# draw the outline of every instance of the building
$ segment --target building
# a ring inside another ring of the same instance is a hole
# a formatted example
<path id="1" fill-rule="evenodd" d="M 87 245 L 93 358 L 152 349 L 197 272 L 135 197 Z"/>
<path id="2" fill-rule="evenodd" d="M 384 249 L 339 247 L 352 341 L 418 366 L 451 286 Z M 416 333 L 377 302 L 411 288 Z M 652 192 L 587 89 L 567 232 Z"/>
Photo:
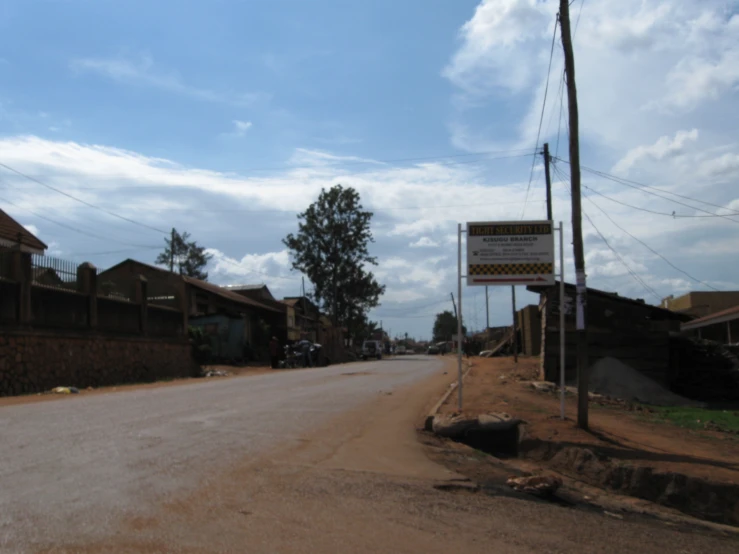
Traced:
<path id="1" fill-rule="evenodd" d="M 310 299 L 305 296 L 299 297 L 285 297 L 282 302 L 287 306 L 287 332 L 289 341 L 295 341 L 304 338 L 313 342 L 317 342 L 321 316 L 319 308 Z"/>
<path id="2" fill-rule="evenodd" d="M 47 245 L 40 240 L 24 227 L 5 212 L 0 209 L 0 251 L 12 249 L 20 247 L 20 251 L 42 255 L 47 249 Z"/>
<path id="3" fill-rule="evenodd" d="M 167 270 L 131 259 L 128 259 L 98 274 L 98 285 L 111 295 L 126 295 L 142 277 L 146 280 L 148 304 L 176 307 L 181 307 L 187 313 L 190 325 L 211 325 L 211 321 L 205 318 L 198 323 L 198 318 L 218 315 L 243 321 L 243 325 L 230 322 L 228 328 L 239 328 L 242 341 L 256 348 L 266 347 L 266 343 L 269 339 L 260 335 L 262 325 L 282 319 L 285 310 L 275 306 L 269 306 L 233 291 L 208 282 L 171 272 Z M 266 342 L 262 346 L 254 342 Z M 230 351 L 236 347 L 229 347 Z"/>
<path id="4" fill-rule="evenodd" d="M 702 317 L 682 324 L 681 328 L 684 333 L 696 336 L 699 338 L 715 341 L 724 344 L 739 344 L 739 305 L 731 308 Z"/>
<path id="5" fill-rule="evenodd" d="M 586 312 L 589 361 L 591 365 L 601 358 L 614 357 L 660 383 L 667 384 L 671 383 L 670 335 L 680 333 L 680 325 L 690 320 L 691 316 L 647 304 L 642 300 L 636 300 L 620 296 L 614 293 L 588 288 Z M 558 382 L 560 351 L 559 327 L 560 299 L 558 285 L 547 287 L 530 286 L 526 289 L 540 294 L 541 332 L 541 361 L 540 378 Z M 565 368 L 567 381 L 573 381 L 576 377 L 576 336 L 574 307 L 576 291 L 574 284 L 565 283 Z"/>
<path id="6" fill-rule="evenodd" d="M 732 308 L 739 305 L 739 291 L 700 291 L 696 292 L 691 292 L 678 297 L 670 296 L 663 299 L 661 303 L 661 307 L 675 312 L 686 314 L 701 318 L 719 312 Z"/>

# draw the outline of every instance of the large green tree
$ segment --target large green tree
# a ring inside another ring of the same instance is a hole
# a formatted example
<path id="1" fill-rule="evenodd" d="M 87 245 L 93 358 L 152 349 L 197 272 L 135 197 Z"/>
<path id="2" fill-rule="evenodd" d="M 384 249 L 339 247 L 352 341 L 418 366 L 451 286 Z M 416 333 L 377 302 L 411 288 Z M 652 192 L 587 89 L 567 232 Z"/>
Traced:
<path id="1" fill-rule="evenodd" d="M 448 341 L 452 339 L 452 335 L 457 335 L 457 318 L 451 311 L 444 311 L 436 315 L 436 317 L 433 329 L 433 338 L 434 342 Z M 466 335 L 466 328 L 463 324 L 462 329 L 463 335 Z"/>
<path id="2" fill-rule="evenodd" d="M 206 252 L 204 247 L 198 245 L 196 241 L 191 241 L 189 233 L 185 232 L 181 234 L 173 228 L 171 238 L 165 238 L 165 248 L 158 256 L 155 263 L 169 267 L 181 275 L 184 275 L 202 280 L 207 280 L 209 274 L 204 270 L 212 256 L 212 255 Z"/>
<path id="3" fill-rule="evenodd" d="M 358 192 L 354 188 L 337 185 L 328 190 L 322 189 L 318 199 L 297 216 L 299 221 L 297 234 L 290 234 L 282 241 L 290 250 L 293 268 L 304 273 L 315 286 L 313 297 L 323 311 L 330 315 L 335 325 L 347 326 L 351 337 L 356 337 L 366 323 L 366 314 L 378 305 L 380 296 L 384 293 L 385 286 L 378 283 L 369 267 L 377 264 L 376 258 L 369 254 L 369 244 L 374 242 L 370 227 L 372 213 L 363 209 Z"/>

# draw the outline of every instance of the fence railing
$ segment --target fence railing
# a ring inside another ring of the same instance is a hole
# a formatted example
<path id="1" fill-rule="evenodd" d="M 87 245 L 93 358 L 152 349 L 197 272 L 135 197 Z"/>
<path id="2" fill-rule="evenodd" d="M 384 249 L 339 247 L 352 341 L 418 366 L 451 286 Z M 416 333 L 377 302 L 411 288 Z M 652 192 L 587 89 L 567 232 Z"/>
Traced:
<path id="1" fill-rule="evenodd" d="M 59 259 L 37 254 L 31 254 L 31 279 L 34 285 L 38 285 L 69 290 L 76 290 L 77 286 L 77 272 L 78 266 L 76 262 Z"/>
<path id="2" fill-rule="evenodd" d="M 151 308 L 147 279 L 126 276 L 118 279 L 117 284 L 90 264 L 82 264 L 18 251 L 0 252 L 0 290 L 2 297 L 0 304 L 0 323 L 7 325 L 19 324 L 50 328 L 99 330 L 114 333 L 159 336 L 184 336 L 188 317 L 187 307 L 178 304 L 183 298 L 180 291 L 172 291 L 163 299 L 157 298 L 154 303 L 166 300 L 174 304 L 170 309 L 158 306 Z"/>

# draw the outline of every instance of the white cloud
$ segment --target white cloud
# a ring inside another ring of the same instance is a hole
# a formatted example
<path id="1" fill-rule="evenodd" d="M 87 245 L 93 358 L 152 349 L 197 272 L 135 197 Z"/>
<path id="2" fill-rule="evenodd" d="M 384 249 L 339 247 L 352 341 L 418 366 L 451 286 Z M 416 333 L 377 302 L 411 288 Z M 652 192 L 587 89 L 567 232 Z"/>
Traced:
<path id="1" fill-rule="evenodd" d="M 233 129 L 231 132 L 225 133 L 221 136 L 227 137 L 238 138 L 244 137 L 249 129 L 253 126 L 251 121 L 232 120 Z"/>
<path id="2" fill-rule="evenodd" d="M 267 95 L 263 93 L 238 93 L 219 91 L 195 86 L 185 83 L 177 73 L 172 71 L 164 71 L 156 68 L 153 58 L 149 55 L 142 55 L 137 61 L 121 57 L 115 58 L 85 58 L 73 60 L 70 65 L 73 70 L 101 75 L 111 80 L 125 84 L 155 88 L 190 97 L 199 100 L 217 103 L 223 103 L 241 107 L 254 105 L 258 101 L 266 99 Z"/>
<path id="3" fill-rule="evenodd" d="M 646 146 L 639 146 L 629 151 L 613 168 L 613 172 L 618 173 L 626 173 L 636 164 L 644 158 L 658 161 L 681 154 L 685 151 L 686 143 L 691 142 L 695 142 L 698 138 L 698 129 L 693 129 L 690 131 L 679 130 L 673 138 L 666 136 L 660 137 L 654 144 Z"/>
<path id="4" fill-rule="evenodd" d="M 434 247 L 438 247 L 439 243 L 424 235 L 415 242 L 409 244 L 410 247 L 415 248 Z"/>
<path id="5" fill-rule="evenodd" d="M 32 234 L 37 237 L 40 237 L 40 233 L 38 227 L 32 224 L 23 224 L 22 226 Z"/>
<path id="6" fill-rule="evenodd" d="M 547 22 L 554 23 L 537 0 L 483 0 L 477 7 L 474 16 L 460 29 L 461 46 L 443 72 L 444 76 L 473 99 L 485 95 L 490 88 L 501 88 L 511 92 L 521 91 L 530 84 L 532 79 L 538 72 L 538 67 L 519 63 L 518 59 L 523 49 L 533 56 L 530 39 L 539 39 L 546 31 Z"/>

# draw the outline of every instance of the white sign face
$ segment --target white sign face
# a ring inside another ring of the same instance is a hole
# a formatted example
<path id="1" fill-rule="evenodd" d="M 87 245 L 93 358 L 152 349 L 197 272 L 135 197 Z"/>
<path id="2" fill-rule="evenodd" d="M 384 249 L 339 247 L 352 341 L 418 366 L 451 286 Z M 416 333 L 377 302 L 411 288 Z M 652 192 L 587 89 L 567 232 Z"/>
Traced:
<path id="1" fill-rule="evenodd" d="M 552 221 L 517 221 L 513 222 L 477 222 L 467 223 L 467 286 L 530 285 L 538 285 L 545 286 L 554 284 L 554 242 Z"/>

